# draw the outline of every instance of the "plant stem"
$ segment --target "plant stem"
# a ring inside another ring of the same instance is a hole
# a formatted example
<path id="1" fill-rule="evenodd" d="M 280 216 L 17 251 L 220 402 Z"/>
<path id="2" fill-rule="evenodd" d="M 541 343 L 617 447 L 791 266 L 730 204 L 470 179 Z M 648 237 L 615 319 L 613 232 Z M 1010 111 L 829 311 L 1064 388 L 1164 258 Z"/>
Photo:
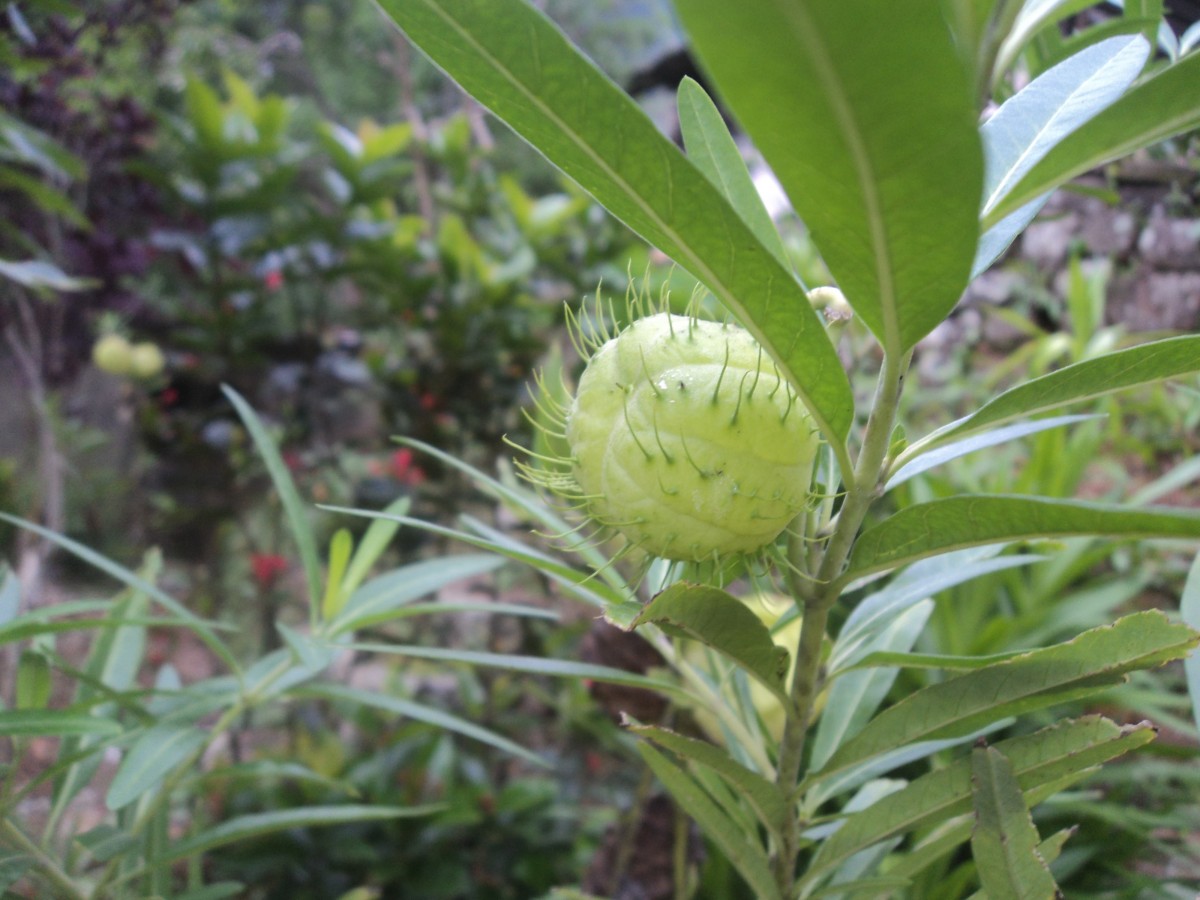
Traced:
<path id="1" fill-rule="evenodd" d="M 847 486 L 846 495 L 838 514 L 834 531 L 822 554 L 814 581 L 799 591 L 804 602 L 803 622 L 796 652 L 796 660 L 780 751 L 776 783 L 786 797 L 794 799 L 801 775 L 806 735 L 820 684 L 820 662 L 829 612 L 839 599 L 841 586 L 836 579 L 845 566 L 855 539 L 870 507 L 879 495 L 880 482 L 906 374 L 911 358 L 911 350 L 898 358 L 886 355 L 853 478 L 842 478 Z M 793 815 L 773 860 L 775 878 L 782 897 L 791 896 L 803 822 Z M 798 544 L 790 548 L 794 564 L 802 566 L 806 560 L 804 549 Z"/>
<path id="2" fill-rule="evenodd" d="M 55 885 L 61 895 L 76 900 L 87 900 L 87 896 L 75 883 L 66 872 L 61 869 L 56 862 L 18 828 L 6 819 L 0 822 L 0 832 L 6 842 L 15 846 L 29 856 L 33 858 L 45 877 Z"/>

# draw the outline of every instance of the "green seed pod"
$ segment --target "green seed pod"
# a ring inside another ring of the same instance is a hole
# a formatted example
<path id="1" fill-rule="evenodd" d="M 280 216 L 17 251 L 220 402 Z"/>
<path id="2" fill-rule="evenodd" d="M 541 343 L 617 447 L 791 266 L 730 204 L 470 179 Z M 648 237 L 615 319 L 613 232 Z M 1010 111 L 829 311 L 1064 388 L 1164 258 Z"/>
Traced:
<path id="1" fill-rule="evenodd" d="M 566 416 L 565 436 L 572 454 L 570 473 L 589 517 L 622 533 L 634 545 L 657 557 L 701 562 L 734 554 L 751 554 L 772 543 L 807 502 L 813 462 L 820 439 L 810 417 L 752 336 L 741 328 L 664 312 L 637 320 L 601 346 L 590 359 Z"/>

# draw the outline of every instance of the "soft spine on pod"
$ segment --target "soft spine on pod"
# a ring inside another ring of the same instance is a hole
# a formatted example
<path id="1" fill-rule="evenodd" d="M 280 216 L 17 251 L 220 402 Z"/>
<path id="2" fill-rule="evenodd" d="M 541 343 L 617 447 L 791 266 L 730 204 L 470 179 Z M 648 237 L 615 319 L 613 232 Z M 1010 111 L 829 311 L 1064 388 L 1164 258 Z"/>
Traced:
<path id="1" fill-rule="evenodd" d="M 551 468 L 522 466 L 531 479 L 574 501 L 593 521 L 623 534 L 631 546 L 665 559 L 701 562 L 757 552 L 768 546 L 807 505 L 813 464 L 819 441 L 816 427 L 790 387 L 753 337 L 741 327 L 662 312 L 637 319 L 617 334 L 591 339 L 575 321 L 576 344 L 589 359 L 570 406 L 558 406 L 543 390 L 539 405 L 544 416 L 557 421 L 571 457 L 549 461 Z"/>

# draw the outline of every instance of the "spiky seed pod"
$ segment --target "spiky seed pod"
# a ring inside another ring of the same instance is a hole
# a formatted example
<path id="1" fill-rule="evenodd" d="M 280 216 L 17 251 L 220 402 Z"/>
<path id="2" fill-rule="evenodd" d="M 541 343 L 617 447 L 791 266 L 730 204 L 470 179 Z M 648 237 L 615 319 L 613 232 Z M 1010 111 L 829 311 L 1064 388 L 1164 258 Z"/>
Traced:
<path id="1" fill-rule="evenodd" d="M 572 454 L 569 471 L 543 478 L 542 482 L 579 499 L 591 519 L 616 530 L 651 555 L 683 561 L 704 561 L 736 554 L 751 554 L 772 543 L 805 505 L 819 439 L 812 420 L 753 337 L 741 328 L 664 312 L 639 319 L 594 351 L 565 416 L 565 436 Z"/>

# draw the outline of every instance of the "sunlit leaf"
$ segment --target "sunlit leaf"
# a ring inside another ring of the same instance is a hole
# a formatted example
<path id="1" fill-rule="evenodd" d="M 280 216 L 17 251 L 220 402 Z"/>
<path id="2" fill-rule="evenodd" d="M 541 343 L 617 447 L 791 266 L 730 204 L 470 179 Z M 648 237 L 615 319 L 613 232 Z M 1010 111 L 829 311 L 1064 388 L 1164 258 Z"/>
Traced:
<path id="1" fill-rule="evenodd" d="M 1015 210 L 1078 175 L 1168 138 L 1200 127 L 1200 56 L 1187 56 L 1130 89 L 1120 99 L 1061 141 L 1009 191 L 984 219 L 985 227 L 989 227 Z"/>

